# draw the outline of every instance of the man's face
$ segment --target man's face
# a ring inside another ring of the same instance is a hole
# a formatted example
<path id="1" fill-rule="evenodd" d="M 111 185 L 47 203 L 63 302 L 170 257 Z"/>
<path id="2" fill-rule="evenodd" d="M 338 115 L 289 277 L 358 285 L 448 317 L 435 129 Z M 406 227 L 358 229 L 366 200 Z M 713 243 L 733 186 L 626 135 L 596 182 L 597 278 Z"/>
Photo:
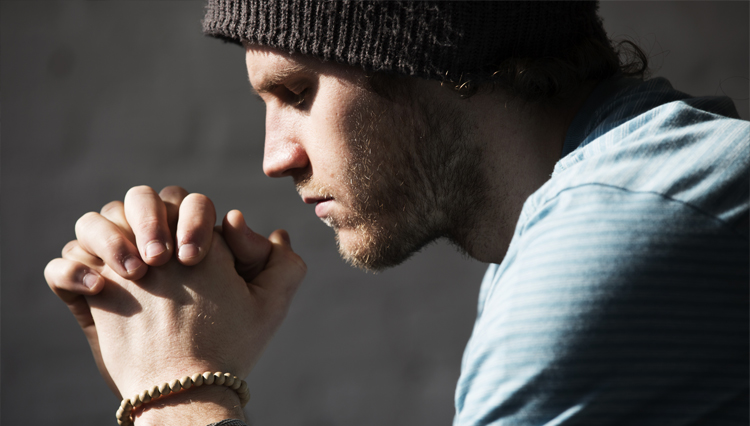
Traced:
<path id="1" fill-rule="evenodd" d="M 340 252 L 347 261 L 362 269 L 377 270 L 398 264 L 432 240 L 450 234 L 455 222 L 470 226 L 465 203 L 478 203 L 476 195 L 482 181 L 478 175 L 478 155 L 467 150 L 461 130 L 465 126 L 459 113 L 428 106 L 436 100 L 413 96 L 401 101 L 387 100 L 370 90 L 364 72 L 352 67 L 323 62 L 303 56 L 292 56 L 270 49 L 248 48 L 246 59 L 250 83 L 266 105 L 266 130 L 264 172 L 271 177 L 292 176 L 304 203 L 316 204 L 315 214 L 335 230 Z"/>

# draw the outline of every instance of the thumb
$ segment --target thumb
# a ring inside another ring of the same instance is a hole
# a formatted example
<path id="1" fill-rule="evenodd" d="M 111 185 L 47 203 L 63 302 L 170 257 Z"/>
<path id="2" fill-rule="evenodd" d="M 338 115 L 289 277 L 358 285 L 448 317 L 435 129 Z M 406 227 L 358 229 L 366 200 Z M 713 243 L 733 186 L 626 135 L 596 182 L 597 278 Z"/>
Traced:
<path id="1" fill-rule="evenodd" d="M 254 232 L 246 225 L 244 217 L 240 211 L 236 210 L 232 210 L 224 217 L 222 225 L 222 234 L 229 248 L 232 252 L 236 260 L 236 269 L 239 275 L 247 282 L 253 280 L 265 267 L 272 249 L 272 243 L 264 237 Z"/>
<path id="2" fill-rule="evenodd" d="M 268 237 L 273 246 L 264 270 L 250 283 L 266 291 L 268 307 L 272 311 L 280 314 L 282 319 L 307 271 L 307 266 L 300 256 L 292 251 L 288 234 L 283 230 L 276 230 Z"/>

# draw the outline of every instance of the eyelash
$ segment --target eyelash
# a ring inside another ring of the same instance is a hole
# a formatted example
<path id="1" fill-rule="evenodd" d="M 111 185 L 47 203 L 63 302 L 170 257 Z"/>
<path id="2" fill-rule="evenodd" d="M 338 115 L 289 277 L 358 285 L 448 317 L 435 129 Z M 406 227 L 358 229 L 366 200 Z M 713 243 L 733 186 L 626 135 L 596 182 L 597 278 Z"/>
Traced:
<path id="1" fill-rule="evenodd" d="M 309 89 L 305 88 L 297 94 L 290 90 L 294 98 L 294 102 L 291 103 L 296 107 L 300 107 L 305 103 Z"/>

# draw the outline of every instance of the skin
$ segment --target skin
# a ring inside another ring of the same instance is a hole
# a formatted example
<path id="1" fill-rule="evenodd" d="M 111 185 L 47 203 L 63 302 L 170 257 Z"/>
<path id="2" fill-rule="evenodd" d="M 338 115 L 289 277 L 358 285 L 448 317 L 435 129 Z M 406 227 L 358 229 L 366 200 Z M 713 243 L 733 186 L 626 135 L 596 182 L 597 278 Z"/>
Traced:
<path id="1" fill-rule="evenodd" d="M 221 371 L 244 377 L 249 373 L 284 317 L 294 294 L 306 273 L 306 265 L 291 249 L 289 238 L 285 231 L 276 231 L 267 239 L 254 233 L 246 226 L 241 213 L 235 210 L 226 215 L 220 228 L 213 232 L 204 260 L 199 265 L 185 266 L 175 258 L 158 267 L 151 267 L 142 278 L 134 280 L 124 278 L 75 240 L 65 246 L 62 258 L 51 261 L 44 272 L 51 289 L 68 305 L 87 337 L 100 372 L 118 398 L 132 396 L 157 384 L 186 375 L 190 372 Z M 236 393 L 218 387 L 205 387 L 171 396 L 147 406 L 148 410 L 137 412 L 136 425 L 169 424 L 202 425 L 227 418 L 244 418 Z M 135 245 L 134 231 L 126 220 L 127 203 L 114 202 L 107 205 L 100 217 L 119 229 L 109 236 L 124 235 Z M 177 204 L 167 217 L 167 222 L 176 224 L 181 200 L 172 198 Z M 87 275 L 95 277 L 90 287 L 79 288 L 75 281 Z M 176 188 L 168 188 L 161 193 L 182 193 Z"/>
<path id="2" fill-rule="evenodd" d="M 456 198 L 476 206 L 481 204 L 481 190 L 487 186 L 475 167 L 481 162 L 479 150 L 467 149 L 470 132 L 465 114 L 428 90 L 423 93 L 432 96 L 404 97 L 396 101 L 387 101 L 369 89 L 364 74 L 347 67 L 306 58 L 289 58 L 264 50 L 250 48 L 247 55 L 247 65 L 251 83 L 267 107 L 264 170 L 271 177 L 292 177 L 303 200 L 309 203 L 318 202 L 316 213 L 334 229 L 342 256 L 353 265 L 369 270 L 378 270 L 398 264 L 429 242 L 449 234 L 453 223 L 469 224 L 472 219 L 465 209 L 457 209 Z M 291 103 L 302 93 L 301 101 Z"/>
<path id="3" fill-rule="evenodd" d="M 576 95 L 554 104 L 530 105 L 497 92 L 483 91 L 466 100 L 433 81 L 415 80 L 409 97 L 389 102 L 370 90 L 362 70 L 265 48 L 248 48 L 246 55 L 249 81 L 266 106 L 266 136 L 263 169 L 269 177 L 292 177 L 304 202 L 321 203 L 315 211 L 334 228 L 343 257 L 356 266 L 376 270 L 404 261 L 414 250 L 442 236 L 479 261 L 501 263 L 524 200 L 548 179 L 559 157 L 567 127 L 594 84 L 583 85 Z M 158 193 L 147 187 L 135 187 L 127 193 L 123 202 L 111 202 L 98 213 L 87 213 L 76 223 L 76 240 L 66 244 L 62 258 L 51 260 L 44 272 L 51 289 L 68 305 L 88 339 L 100 371 L 117 395 L 130 395 L 164 381 L 201 371 L 229 371 L 241 377 L 249 373 L 283 318 L 305 273 L 305 263 L 292 251 L 287 233 L 278 230 L 267 238 L 250 231 L 239 211 L 228 212 L 217 232 L 213 230 L 216 215 L 209 198 L 171 186 Z M 205 424 L 225 418 L 242 418 L 235 395 L 207 388 L 182 393 L 151 405 L 136 418 L 136 424 Z"/>

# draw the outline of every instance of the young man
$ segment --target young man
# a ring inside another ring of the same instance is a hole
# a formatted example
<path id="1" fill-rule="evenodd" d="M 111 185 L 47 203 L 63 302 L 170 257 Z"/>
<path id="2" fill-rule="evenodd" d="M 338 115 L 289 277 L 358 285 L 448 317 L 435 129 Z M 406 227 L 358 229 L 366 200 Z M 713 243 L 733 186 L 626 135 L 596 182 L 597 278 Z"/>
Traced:
<path id="1" fill-rule="evenodd" d="M 620 64 L 597 18 L 595 2 L 240 2 L 211 0 L 204 25 L 207 34 L 245 45 L 249 82 L 267 106 L 264 172 L 271 177 L 292 177 L 304 203 L 316 203 L 316 214 L 334 229 L 342 256 L 358 268 L 377 270 L 395 265 L 435 238 L 447 238 L 475 259 L 492 263 L 483 282 L 475 331 L 466 349 L 457 391 L 455 424 L 746 424 L 748 420 L 748 123 L 739 121 L 730 100 L 719 98 L 689 98 L 660 79 L 644 82 L 626 76 L 644 70 L 636 64 Z M 207 197 L 170 186 L 158 194 L 146 187 L 136 187 L 124 199 L 82 217 L 76 225 L 77 238 L 45 270 L 49 285 L 70 307 L 86 333 L 100 370 L 115 392 L 134 403 L 136 394 L 163 382 L 211 370 L 246 376 L 280 323 L 306 268 L 281 230 L 266 239 L 250 231 L 237 210 L 226 215 L 220 234 L 212 232 L 216 213 Z M 218 386 L 202 386 L 139 405 L 133 413 L 137 424 L 200 424 L 242 417 L 238 394 Z"/>

